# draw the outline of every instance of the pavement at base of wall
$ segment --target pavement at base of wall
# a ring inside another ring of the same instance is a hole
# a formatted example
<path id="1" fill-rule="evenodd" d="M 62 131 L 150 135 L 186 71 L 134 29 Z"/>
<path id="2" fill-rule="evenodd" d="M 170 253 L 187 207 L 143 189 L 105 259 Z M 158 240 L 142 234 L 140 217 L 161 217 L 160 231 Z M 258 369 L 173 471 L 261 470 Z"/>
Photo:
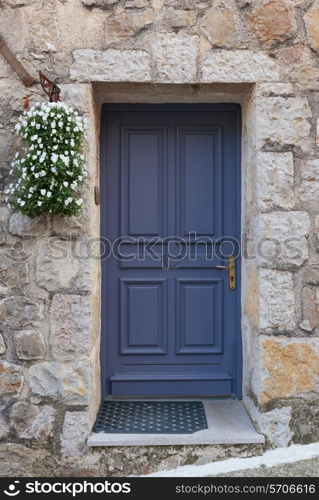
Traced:
<path id="1" fill-rule="evenodd" d="M 249 458 L 234 458 L 230 459 L 198 466 L 190 465 L 179 467 L 175 469 L 152 474 L 145 477 L 319 477 L 319 442 L 306 445 L 293 445 L 286 448 L 278 448 L 266 451 L 263 455 Z"/>

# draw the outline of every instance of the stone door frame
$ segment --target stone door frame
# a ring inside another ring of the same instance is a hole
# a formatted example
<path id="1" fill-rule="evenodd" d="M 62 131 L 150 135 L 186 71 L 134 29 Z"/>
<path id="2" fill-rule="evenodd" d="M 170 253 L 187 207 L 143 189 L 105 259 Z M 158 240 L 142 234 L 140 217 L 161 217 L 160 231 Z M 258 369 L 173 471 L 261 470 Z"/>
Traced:
<path id="1" fill-rule="evenodd" d="M 205 83 L 179 83 L 95 82 L 64 85 L 62 89 L 67 101 L 80 109 L 88 119 L 88 132 L 87 151 L 89 178 L 87 197 L 87 211 L 90 236 L 99 237 L 99 206 L 94 205 L 93 186 L 99 186 L 99 135 L 101 106 L 103 102 L 174 103 L 222 102 L 239 103 L 242 109 L 242 229 L 246 237 L 256 241 L 261 238 L 281 237 L 273 228 L 271 221 L 277 215 L 281 218 L 284 229 L 293 232 L 292 218 L 300 218 L 301 240 L 305 237 L 310 228 L 307 213 L 294 211 L 294 201 L 289 192 L 293 178 L 293 147 L 306 148 L 310 126 L 307 119 L 311 114 L 307 102 L 300 97 L 293 97 L 293 88 L 291 84 L 279 82 L 279 71 L 271 66 L 261 68 L 259 62 L 250 62 L 250 74 L 248 83 L 246 61 L 235 70 L 240 76 L 230 83 L 224 75 L 214 80 L 214 75 L 205 78 Z M 278 258 L 265 261 L 259 258 L 242 259 L 242 332 L 243 354 L 243 399 L 253 418 L 263 431 L 263 405 L 267 403 L 267 371 L 264 366 L 263 346 L 271 334 L 292 327 L 291 318 L 294 314 L 294 301 L 293 282 L 285 254 Z M 91 428 L 97 413 L 101 397 L 100 364 L 100 266 L 97 259 L 90 259 L 91 291 L 91 328 L 89 333 L 90 361 L 88 388 L 89 406 L 89 424 Z M 273 171 L 277 181 L 272 183 L 267 176 L 269 169 Z M 277 289 L 275 297 L 266 296 L 270 289 Z M 279 342 L 286 342 L 285 338 L 279 338 Z M 265 82 L 257 81 L 265 76 Z M 279 304 L 284 296 L 284 305 Z M 307 251 L 301 242 L 302 250 Z M 229 76 L 233 76 L 230 67 Z"/>

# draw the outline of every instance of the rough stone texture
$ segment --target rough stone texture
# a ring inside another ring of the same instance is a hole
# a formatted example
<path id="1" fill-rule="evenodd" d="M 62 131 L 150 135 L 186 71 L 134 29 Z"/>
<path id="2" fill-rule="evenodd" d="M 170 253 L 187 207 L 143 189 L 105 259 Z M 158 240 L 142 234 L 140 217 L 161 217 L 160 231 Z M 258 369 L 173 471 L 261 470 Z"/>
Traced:
<path id="1" fill-rule="evenodd" d="M 319 159 L 307 161 L 302 171 L 302 180 L 299 191 L 299 196 L 302 201 L 309 202 L 316 204 L 318 199 L 319 193 Z"/>
<path id="2" fill-rule="evenodd" d="M 280 79 L 279 69 L 275 61 L 263 52 L 256 52 L 249 50 L 222 51 L 208 53 L 204 58 L 202 68 L 202 82 L 256 82 L 264 80 L 269 81 Z"/>
<path id="3" fill-rule="evenodd" d="M 168 83 L 173 82 L 178 83 L 193 82 L 196 77 L 196 65 L 198 38 L 194 36 L 190 37 L 183 34 L 159 34 L 154 40 L 152 45 L 153 59 L 156 68 L 155 73 L 155 81 Z"/>
<path id="4" fill-rule="evenodd" d="M 261 329 L 275 329 L 280 331 L 294 328 L 295 324 L 294 315 L 294 297 L 293 282 L 291 273 L 284 272 L 267 269 L 261 269 L 259 279 L 260 284 L 259 319 L 259 325 Z"/>
<path id="5" fill-rule="evenodd" d="M 20 366 L 15 364 L 9 363 L 5 361 L 0 361 L 0 394 L 5 395 L 11 394 L 16 397 L 21 391 L 24 379 L 21 368 Z"/>
<path id="6" fill-rule="evenodd" d="M 46 440 L 52 435 L 54 419 L 54 411 L 52 407 L 48 406 L 42 406 L 40 407 L 23 401 L 19 401 L 12 406 L 10 423 L 19 438 L 28 439 Z"/>
<path id="7" fill-rule="evenodd" d="M 87 335 L 90 322 L 90 311 L 87 297 L 70 295 L 56 294 L 52 300 L 51 311 L 51 330 L 50 341 L 52 353 L 55 360 L 60 361 L 66 361 L 76 359 L 80 356 L 88 357 L 89 349 Z"/>
<path id="8" fill-rule="evenodd" d="M 72 364 L 60 364 L 52 362 L 45 362 L 32 365 L 29 371 L 29 380 L 30 388 L 33 394 L 54 399 L 62 399 L 68 405 L 80 405 L 87 404 L 88 397 L 87 390 L 87 375 L 84 362 L 80 362 Z"/>
<path id="9" fill-rule="evenodd" d="M 235 17 L 233 12 L 231 11 L 214 10 L 207 13 L 203 18 L 201 24 L 201 30 L 205 35 L 211 44 L 222 47 L 228 47 L 232 46 L 235 41 L 236 35 Z"/>
<path id="10" fill-rule="evenodd" d="M 0 299 L 0 320 L 2 323 L 2 327 L 19 328 L 19 327 L 36 326 L 44 319 L 44 306 L 41 300 L 34 299 L 18 295 L 11 296 Z"/>
<path id="11" fill-rule="evenodd" d="M 256 200 L 261 211 L 267 211 L 277 209 L 289 209 L 293 208 L 295 202 L 294 195 L 294 175 L 293 154 L 290 152 L 286 153 L 264 152 L 259 152 L 257 156 L 257 193 Z"/>
<path id="12" fill-rule="evenodd" d="M 9 426 L 1 416 L 0 418 L 0 441 L 6 439 L 9 433 Z"/>
<path id="13" fill-rule="evenodd" d="M 46 227 L 46 217 L 40 217 L 33 219 L 27 216 L 20 213 L 14 213 L 10 216 L 9 223 L 9 232 L 15 235 L 22 236 L 33 236 L 31 237 L 42 235 L 44 234 Z"/>
<path id="14" fill-rule="evenodd" d="M 1 355 L 5 353 L 6 351 L 6 345 L 2 334 L 0 334 L 0 353 Z"/>
<path id="15" fill-rule="evenodd" d="M 299 97 L 297 98 L 269 97 L 259 99 L 257 114 L 258 112 L 258 116 L 257 120 L 259 125 L 257 133 L 258 144 L 260 148 L 267 146 L 275 147 L 280 146 L 297 146 L 306 151 L 309 147 L 309 136 L 311 125 L 308 120 L 311 116 L 311 111 L 307 99 Z"/>
<path id="16" fill-rule="evenodd" d="M 100 400 L 99 348 L 100 344 L 100 271 L 98 258 L 91 258 L 87 243 L 99 233 L 99 207 L 94 204 L 93 190 L 99 183 L 98 174 L 100 105 L 104 102 L 239 102 L 242 107 L 242 184 L 243 228 L 257 245 L 262 236 L 282 240 L 297 234 L 302 251 L 300 257 L 292 260 L 289 247 L 279 257 L 242 259 L 243 290 L 244 398 L 251 401 L 249 412 L 270 443 L 276 446 L 294 442 L 318 441 L 318 378 L 316 365 L 318 326 L 317 291 L 319 284 L 318 251 L 319 247 L 318 106 L 319 77 L 318 22 L 319 2 L 308 0 L 237 0 L 121 0 L 52 0 L 44 5 L 42 0 L 0 0 L 2 25 L 7 26 L 6 41 L 33 76 L 40 68 L 61 86 L 63 99 L 86 117 L 88 126 L 85 148 L 89 176 L 84 191 L 85 209 L 80 217 L 68 219 L 54 217 L 30 219 L 10 211 L 4 191 L 13 180 L 8 167 L 20 145 L 11 131 L 22 109 L 21 102 L 26 93 L 32 93 L 32 103 L 45 97 L 38 83 L 27 90 L 10 66 L 0 56 L 0 158 L 2 173 L 0 183 L 0 336 L 0 353 L 3 363 L 0 375 L 1 406 L 0 439 L 11 442 L 0 446 L 1 475 L 59 475 L 69 470 L 75 475 L 114 475 L 143 474 L 188 463 L 204 463 L 233 456 L 247 456 L 261 452 L 261 446 L 127 448 L 90 450 L 83 439 L 93 422 Z M 52 406 L 55 415 L 54 430 L 47 438 L 27 437 L 37 432 L 31 421 L 33 413 L 45 429 L 51 418 L 44 410 Z M 25 421 L 9 428 L 11 409 L 18 401 L 25 410 Z M 44 357 L 19 359 L 14 340 L 21 341 L 25 335 L 33 342 L 26 356 Z M 73 249 L 62 262 L 57 257 L 58 247 L 49 256 L 48 245 L 53 235 L 61 250 Z M 83 423 L 71 432 L 63 418 L 74 411 Z M 46 347 L 42 354 L 38 332 L 44 337 Z M 59 438 L 64 426 L 63 455 Z M 274 343 L 263 351 L 264 339 Z M 285 380 L 281 364 L 289 373 Z M 309 365 L 302 366 L 303 360 L 309 357 Z"/>
<path id="17" fill-rule="evenodd" d="M 310 45 L 314 50 L 319 51 L 319 10 L 310 10 L 305 14 L 304 19 L 308 37 Z"/>
<path id="18" fill-rule="evenodd" d="M 281 338 L 264 338 L 262 342 L 262 358 L 266 373 L 263 382 L 263 389 L 260 395 L 260 400 L 263 404 L 272 399 L 292 396 L 296 397 L 301 396 L 316 390 L 317 386 L 317 378 L 319 375 L 319 360 L 318 339 L 309 341 Z"/>
<path id="19" fill-rule="evenodd" d="M 302 302 L 302 315 L 303 321 L 299 326 L 304 330 L 308 331 L 312 331 L 314 328 L 319 326 L 319 289 L 317 288 L 304 287 L 301 294 Z"/>
<path id="20" fill-rule="evenodd" d="M 256 7 L 247 17 L 248 24 L 250 29 L 261 42 L 270 47 L 291 38 L 296 29 L 296 23 L 292 6 L 287 2 L 280 0 L 273 0 Z"/>
<path id="21" fill-rule="evenodd" d="M 62 430 L 61 441 L 61 449 L 63 454 L 67 456 L 78 456 L 81 452 L 84 447 L 89 432 L 88 423 L 88 416 L 86 412 L 66 412 Z"/>
<path id="22" fill-rule="evenodd" d="M 104 51 L 100 51 L 89 49 L 83 49 L 74 51 L 74 62 L 70 69 L 70 75 L 71 79 L 79 81 L 126 81 L 143 82 L 151 80 L 150 71 L 150 60 L 147 52 L 140 50 L 128 50 L 122 51 L 114 49 L 108 49 Z"/>
<path id="23" fill-rule="evenodd" d="M 271 267 L 280 267 L 301 266 L 308 257 L 309 253 L 307 239 L 310 229 L 310 222 L 308 214 L 304 212 L 291 211 L 287 212 L 276 212 L 278 211 L 259 215 L 259 237 L 258 258 L 263 265 Z"/>
<path id="24" fill-rule="evenodd" d="M 55 239 L 51 239 L 51 240 L 43 242 L 40 247 L 38 253 L 36 274 L 37 282 L 40 286 L 51 292 L 71 288 L 79 272 L 79 263 L 73 254 L 71 242 L 67 241 Z"/>
<path id="25" fill-rule="evenodd" d="M 45 354 L 45 346 L 43 338 L 41 333 L 31 330 L 22 330 L 14 332 L 14 341 L 18 358 L 22 360 L 31 360 L 42 359 Z"/>

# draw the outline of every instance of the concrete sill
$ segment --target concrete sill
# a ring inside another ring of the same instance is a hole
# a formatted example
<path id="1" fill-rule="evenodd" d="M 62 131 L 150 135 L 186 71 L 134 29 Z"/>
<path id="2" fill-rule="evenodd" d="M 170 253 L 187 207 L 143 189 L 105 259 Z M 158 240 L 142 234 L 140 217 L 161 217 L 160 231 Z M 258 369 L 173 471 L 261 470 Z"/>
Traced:
<path id="1" fill-rule="evenodd" d="M 158 446 L 181 445 L 225 445 L 248 444 L 264 444 L 264 437 L 255 430 L 243 405 L 240 401 L 226 400 L 203 400 L 208 425 L 208 429 L 189 434 L 130 434 L 92 433 L 89 437 L 87 442 L 88 446 L 150 446 L 154 445 Z"/>

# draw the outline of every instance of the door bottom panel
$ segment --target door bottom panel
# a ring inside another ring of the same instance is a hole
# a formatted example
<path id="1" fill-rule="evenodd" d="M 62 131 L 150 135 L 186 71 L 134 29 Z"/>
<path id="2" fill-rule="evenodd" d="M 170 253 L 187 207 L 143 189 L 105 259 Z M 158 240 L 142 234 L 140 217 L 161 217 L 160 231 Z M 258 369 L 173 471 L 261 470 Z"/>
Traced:
<path id="1" fill-rule="evenodd" d="M 204 396 L 213 394 L 217 396 L 229 395 L 232 391 L 232 378 L 230 374 L 224 373 L 194 376 L 185 374 L 168 373 L 166 374 L 154 374 L 150 376 L 143 374 L 119 374 L 111 376 L 112 396 L 148 396 L 151 394 L 155 396 L 192 396 L 190 395 Z"/>

